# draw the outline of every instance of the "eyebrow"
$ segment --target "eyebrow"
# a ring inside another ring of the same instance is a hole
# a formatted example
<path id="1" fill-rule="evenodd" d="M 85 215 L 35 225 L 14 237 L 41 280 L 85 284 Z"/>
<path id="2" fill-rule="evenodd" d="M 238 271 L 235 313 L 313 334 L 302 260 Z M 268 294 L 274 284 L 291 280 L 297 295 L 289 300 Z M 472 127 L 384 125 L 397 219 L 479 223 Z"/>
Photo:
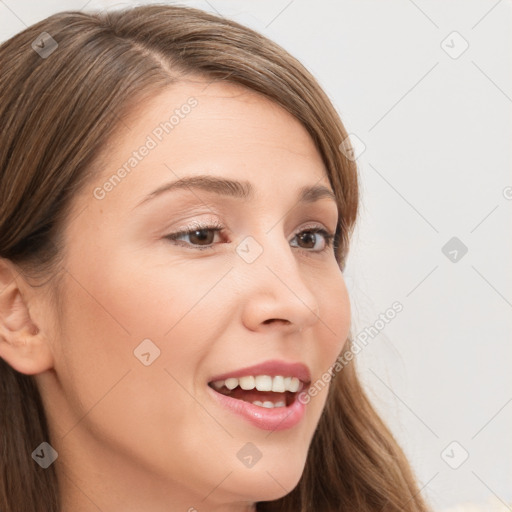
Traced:
<path id="1" fill-rule="evenodd" d="M 230 197 L 242 200 L 251 200 L 254 196 L 254 189 L 252 185 L 249 181 L 238 181 L 225 178 L 208 175 L 196 175 L 198 176 L 183 177 L 178 180 L 164 184 L 152 192 L 136 205 L 137 207 L 167 192 L 184 189 L 197 189 L 216 194 L 221 196 Z M 320 185 L 302 186 L 298 192 L 298 203 L 312 203 L 325 198 L 330 199 L 337 204 L 337 200 L 335 194 L 327 187 Z"/>

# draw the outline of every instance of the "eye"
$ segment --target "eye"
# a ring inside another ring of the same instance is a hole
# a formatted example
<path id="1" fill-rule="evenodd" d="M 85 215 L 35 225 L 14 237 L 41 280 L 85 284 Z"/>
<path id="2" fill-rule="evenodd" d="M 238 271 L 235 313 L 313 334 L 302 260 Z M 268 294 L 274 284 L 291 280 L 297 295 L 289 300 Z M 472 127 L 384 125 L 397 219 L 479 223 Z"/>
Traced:
<path id="1" fill-rule="evenodd" d="M 176 244 L 188 248 L 200 250 L 211 249 L 215 247 L 214 241 L 216 233 L 219 233 L 225 230 L 225 226 L 217 222 L 213 222 L 209 224 L 204 224 L 197 222 L 181 231 L 166 235 L 165 238 L 174 242 L 182 241 L 188 237 L 189 242 Z M 309 252 L 316 252 L 320 253 L 325 251 L 332 247 L 332 242 L 335 237 L 335 234 L 318 225 L 309 226 L 296 233 L 294 238 L 306 246 L 297 246 Z"/>
<path id="2" fill-rule="evenodd" d="M 216 233 L 221 232 L 226 228 L 223 225 L 217 222 L 213 222 L 209 224 L 204 224 L 200 222 L 196 222 L 184 230 L 166 235 L 165 238 L 174 241 L 180 240 L 184 237 L 189 237 L 191 243 L 181 243 L 176 245 L 189 246 L 191 248 L 201 250 L 214 248 L 212 244 Z"/>
<path id="3" fill-rule="evenodd" d="M 302 230 L 294 236 L 303 243 L 309 246 L 307 247 L 300 247 L 303 249 L 311 249 L 311 252 L 322 252 L 332 247 L 332 242 L 335 236 L 335 234 L 319 226 L 312 226 L 314 227 L 309 227 Z M 318 241 L 320 241 L 321 248 L 315 250 Z M 317 237 L 322 234 L 321 238 Z M 323 240 L 323 246 L 322 243 L 322 238 Z"/>

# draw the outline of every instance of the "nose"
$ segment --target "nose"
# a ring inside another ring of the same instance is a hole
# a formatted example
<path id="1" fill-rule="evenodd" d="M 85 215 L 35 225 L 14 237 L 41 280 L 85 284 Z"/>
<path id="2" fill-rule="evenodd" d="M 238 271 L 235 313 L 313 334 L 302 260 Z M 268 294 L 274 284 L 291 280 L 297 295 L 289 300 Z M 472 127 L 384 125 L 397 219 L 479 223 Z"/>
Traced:
<path id="1" fill-rule="evenodd" d="M 287 332 L 299 332 L 313 326 L 320 320 L 319 302 L 316 294 L 318 290 L 312 281 L 306 279 L 307 267 L 301 264 L 294 253 L 297 249 L 292 248 L 284 237 L 275 235 L 264 235 L 264 243 L 260 243 L 262 252 L 256 260 L 250 263 L 241 258 L 237 265 L 237 269 L 241 277 L 243 302 L 243 321 L 246 326 L 253 331 L 278 328 Z"/>

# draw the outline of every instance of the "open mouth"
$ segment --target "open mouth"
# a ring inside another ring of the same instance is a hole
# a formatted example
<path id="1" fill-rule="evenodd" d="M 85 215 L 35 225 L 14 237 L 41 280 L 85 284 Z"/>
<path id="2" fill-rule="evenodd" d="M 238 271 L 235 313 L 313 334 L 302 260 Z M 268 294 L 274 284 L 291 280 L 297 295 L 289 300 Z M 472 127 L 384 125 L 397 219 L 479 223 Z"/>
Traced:
<path id="1" fill-rule="evenodd" d="M 236 378 L 232 377 L 222 380 L 210 381 L 208 385 L 217 392 L 223 395 L 239 400 L 244 401 L 263 408 L 281 408 L 291 406 L 295 401 L 299 393 L 307 385 L 297 378 L 288 376 L 250 375 Z"/>

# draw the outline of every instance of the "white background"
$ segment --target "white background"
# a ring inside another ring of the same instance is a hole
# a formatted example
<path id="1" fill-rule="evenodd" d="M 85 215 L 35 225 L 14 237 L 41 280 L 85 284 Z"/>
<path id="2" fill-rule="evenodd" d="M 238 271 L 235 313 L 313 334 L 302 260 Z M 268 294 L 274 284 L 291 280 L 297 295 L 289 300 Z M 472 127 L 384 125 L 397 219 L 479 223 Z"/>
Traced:
<path id="1" fill-rule="evenodd" d="M 369 327 L 397 300 L 404 310 L 383 328 L 358 355 L 358 366 L 368 391 L 412 462 L 425 495 L 435 511 L 512 510 L 512 336 L 511 200 L 512 192 L 511 157 L 512 72 L 511 2 L 506 0 L 433 2 L 424 0 L 262 1 L 208 1 L 180 2 L 229 17 L 257 30 L 282 45 L 312 71 L 335 104 L 348 131 L 365 145 L 358 159 L 362 193 L 361 213 L 346 272 L 352 302 L 354 335 Z M 0 40 L 4 40 L 56 11 L 129 6 L 147 2 L 131 2 L 40 0 L 0 0 Z M 469 249 L 453 262 L 440 250 L 454 235 Z M 451 467 L 459 464 L 467 452 L 469 456 L 456 470 Z"/>

